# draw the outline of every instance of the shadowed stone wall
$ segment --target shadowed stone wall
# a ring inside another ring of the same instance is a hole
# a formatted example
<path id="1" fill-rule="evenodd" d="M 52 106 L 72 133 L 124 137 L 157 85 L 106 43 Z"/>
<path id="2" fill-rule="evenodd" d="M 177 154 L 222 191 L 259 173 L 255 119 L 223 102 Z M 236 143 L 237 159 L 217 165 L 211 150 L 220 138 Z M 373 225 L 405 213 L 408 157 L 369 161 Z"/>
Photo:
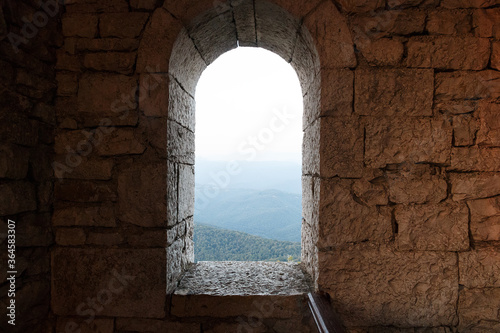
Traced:
<path id="1" fill-rule="evenodd" d="M 40 324 L 47 315 L 48 289 L 57 332 L 79 329 L 106 332 L 223 332 L 237 329 L 236 318 L 192 318 L 186 315 L 171 316 L 169 294 L 193 257 L 192 228 L 194 176 L 194 94 L 197 81 L 205 67 L 223 53 L 237 46 L 260 46 L 275 52 L 293 65 L 301 81 L 304 100 L 303 201 L 303 261 L 316 289 L 329 295 L 349 332 L 490 332 L 499 330 L 500 247 L 500 117 L 500 20 L 499 1 L 425 0 L 382 0 L 232 1 L 74 0 L 66 4 L 60 28 L 65 40 L 35 38 L 20 55 L 13 55 L 7 38 L 2 39 L 2 90 L 15 113 L 4 111 L 2 138 L 7 165 L 0 184 L 14 201 L 6 201 L 1 215 L 24 223 L 23 231 L 34 230 L 26 244 L 32 270 L 37 257 L 44 259 L 43 269 L 23 274 L 22 282 L 32 282 L 28 309 L 42 309 L 33 321 Z M 52 243 L 52 285 L 48 286 L 47 249 Z M 291 329 L 271 317 L 266 331 Z M 51 165 L 46 150 L 55 150 L 54 167 L 37 171 L 41 165 Z M 52 46 L 57 47 L 56 84 L 53 69 Z M 21 26 L 6 15 L 6 6 L 2 6 L 8 27 Z M 57 86 L 54 119 L 53 95 Z M 10 131 L 14 124 L 23 131 Z"/>

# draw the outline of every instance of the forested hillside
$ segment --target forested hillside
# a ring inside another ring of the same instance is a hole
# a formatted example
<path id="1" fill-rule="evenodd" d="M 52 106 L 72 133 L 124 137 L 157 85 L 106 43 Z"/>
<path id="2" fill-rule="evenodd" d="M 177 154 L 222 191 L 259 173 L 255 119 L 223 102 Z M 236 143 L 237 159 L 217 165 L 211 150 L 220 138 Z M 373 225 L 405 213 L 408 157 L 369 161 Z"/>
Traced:
<path id="1" fill-rule="evenodd" d="M 286 261 L 290 260 L 300 261 L 301 245 L 299 242 L 278 241 L 251 235 L 246 233 L 224 229 L 204 224 L 195 223 L 194 232 L 195 261 Z"/>

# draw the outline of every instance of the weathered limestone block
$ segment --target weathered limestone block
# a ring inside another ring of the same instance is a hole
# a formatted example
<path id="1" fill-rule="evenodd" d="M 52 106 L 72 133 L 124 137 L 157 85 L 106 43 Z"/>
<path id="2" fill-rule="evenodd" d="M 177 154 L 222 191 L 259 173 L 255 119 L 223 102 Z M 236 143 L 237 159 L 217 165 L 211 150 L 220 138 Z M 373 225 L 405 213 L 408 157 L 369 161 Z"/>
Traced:
<path id="1" fill-rule="evenodd" d="M 227 11 L 208 21 L 203 22 L 190 28 L 188 32 L 196 46 L 196 48 L 200 53 L 203 59 L 209 64 L 216 60 L 220 55 L 237 47 L 237 38 L 236 27 L 234 23 L 234 19 L 231 11 Z"/>
<path id="2" fill-rule="evenodd" d="M 474 145 L 474 143 L 478 129 L 477 119 L 470 114 L 466 114 L 453 117 L 453 128 L 454 142 L 454 146 L 470 146 Z"/>
<path id="3" fill-rule="evenodd" d="M 159 6 L 159 2 L 161 2 L 162 1 L 154 0 L 130 0 L 130 4 L 131 8 L 135 9 L 139 9 L 152 10 Z"/>
<path id="4" fill-rule="evenodd" d="M 65 37 L 76 36 L 74 37 L 93 38 L 97 35 L 98 17 L 95 15 L 91 15 L 87 14 L 83 15 L 78 14 L 70 15 L 68 14 L 63 16 L 62 21 L 62 32 Z"/>
<path id="5" fill-rule="evenodd" d="M 65 246 L 75 246 L 84 245 L 87 237 L 84 230 L 81 228 L 57 228 L 56 231 L 55 240 L 58 245 Z"/>
<path id="6" fill-rule="evenodd" d="M 433 11 L 429 13 L 429 17 L 427 23 L 427 30 L 430 34 L 445 35 L 462 35 L 470 33 L 471 29 L 470 17 L 468 11 L 459 9 L 457 10 L 441 10 Z"/>
<path id="7" fill-rule="evenodd" d="M 155 152 L 160 158 L 165 159 L 167 158 L 167 150 L 168 122 L 167 118 L 150 118 L 145 121 L 145 130 L 149 144 L 153 148 Z"/>
<path id="8" fill-rule="evenodd" d="M 353 193 L 357 199 L 361 201 L 365 205 L 373 206 L 374 205 L 379 205 L 381 206 L 388 205 L 388 193 L 385 185 L 385 181 L 380 177 L 372 179 L 368 178 L 364 178 L 355 180 L 352 187 Z"/>
<path id="9" fill-rule="evenodd" d="M 339 3 L 343 10 L 350 13 L 371 12 L 381 8 L 385 7 L 385 2 L 382 0 L 371 1 L 369 0 L 357 0 L 353 1 L 345 0 L 338 0 L 337 2 Z"/>
<path id="10" fill-rule="evenodd" d="M 493 6 L 499 4 L 500 4 L 499 0 L 447 0 L 443 0 L 440 5 L 446 8 L 483 8 Z"/>
<path id="11" fill-rule="evenodd" d="M 166 278 L 165 267 L 165 253 L 163 249 L 136 249 L 132 250 L 114 249 L 85 249 L 59 248 L 52 251 L 52 309 L 56 315 L 68 316 L 80 314 L 85 310 L 90 311 L 94 304 L 100 310 L 97 314 L 101 316 L 122 317 L 163 318 L 165 314 L 166 289 L 165 282 Z M 75 286 L 85 286 L 85 288 L 75 288 Z"/>
<path id="12" fill-rule="evenodd" d="M 191 96 L 195 96 L 196 87 L 200 76 L 205 69 L 207 65 L 205 61 L 196 48 L 195 45 L 185 29 L 183 29 L 179 34 L 173 46 L 173 51 L 171 55 L 169 54 L 170 59 L 169 68 L 168 67 L 169 72 Z"/>
<path id="13" fill-rule="evenodd" d="M 75 330 L 80 333 L 94 333 L 98 332 L 103 333 L 114 333 L 114 319 L 110 318 L 96 318 L 91 321 L 91 323 L 87 323 L 88 318 L 68 317 L 57 317 L 57 324 L 56 328 L 57 332 L 65 332 Z"/>
<path id="14" fill-rule="evenodd" d="M 386 177 L 389 189 L 390 202 L 405 204 L 415 203 L 419 204 L 428 203 L 437 203 L 443 200 L 447 197 L 447 185 L 444 174 L 440 173 L 438 169 L 428 165 L 406 163 L 388 170 Z"/>
<path id="15" fill-rule="evenodd" d="M 452 138 L 451 126 L 447 121 L 438 119 L 402 118 L 399 117 L 395 118 L 371 118 L 366 120 L 365 163 L 368 167 L 377 168 L 385 167 L 388 164 L 396 164 L 404 162 L 418 163 L 419 162 L 426 162 L 440 164 L 444 164 L 448 162 L 450 153 Z"/>
<path id="16" fill-rule="evenodd" d="M 182 261 L 183 255 L 183 250 L 185 243 L 183 238 L 177 240 L 173 243 L 167 247 L 166 251 L 167 259 L 167 264 L 166 268 L 167 272 L 167 284 L 166 288 L 167 294 L 172 293 L 177 286 L 179 280 L 183 273 Z"/>
<path id="17" fill-rule="evenodd" d="M 270 2 L 258 1 L 255 4 L 257 44 L 258 46 L 269 50 L 281 56 L 285 61 L 290 62 L 292 58 L 292 54 L 297 38 L 297 32 L 300 26 L 300 21 L 296 18 L 292 16 L 282 8 Z"/>
<path id="18" fill-rule="evenodd" d="M 116 193 L 116 184 L 105 182 L 96 182 L 76 180 L 66 180 L 68 181 L 55 183 L 54 190 L 54 198 L 60 201 L 83 202 L 95 202 L 116 201 L 117 196 Z"/>
<path id="19" fill-rule="evenodd" d="M 67 53 L 64 49 L 60 49 L 56 52 L 57 56 L 56 70 L 65 70 L 73 72 L 80 72 L 81 68 L 81 61 L 79 56 L 74 55 Z"/>
<path id="20" fill-rule="evenodd" d="M 365 241 L 383 242 L 388 241 L 392 234 L 391 213 L 390 209 L 377 208 L 375 205 L 365 205 L 358 202 L 351 192 L 353 180 L 321 180 L 321 187 L 319 209 L 319 237 L 318 246 L 321 248 Z"/>
<path id="21" fill-rule="evenodd" d="M 172 332 L 195 333 L 200 333 L 200 325 L 197 323 L 188 323 L 174 322 L 163 320 L 150 319 L 134 318 L 116 318 L 116 329 L 122 331 L 138 332 L 142 333 L 153 332 Z"/>
<path id="22" fill-rule="evenodd" d="M 164 0 L 163 7 L 170 13 L 176 17 L 180 18 L 186 24 L 198 21 L 200 13 L 205 13 L 210 12 L 210 15 L 215 15 L 212 13 L 221 13 L 226 11 L 230 9 L 230 2 L 226 0 L 214 3 L 213 1 L 209 0 L 190 0 L 186 1 L 168 0 Z"/>
<path id="23" fill-rule="evenodd" d="M 319 288 L 330 294 L 335 308 L 346 326 L 384 326 L 409 327 L 452 326 L 457 323 L 456 306 L 458 291 L 457 259 L 455 253 L 426 251 L 408 252 L 399 252 L 389 247 L 365 243 L 319 253 L 319 264 L 320 270 L 318 282 Z"/>
<path id="24" fill-rule="evenodd" d="M 138 73 L 149 72 L 155 73 L 162 72 L 168 72 L 169 68 L 169 61 L 172 51 L 174 43 L 178 35 L 182 28 L 181 22 L 173 17 L 171 14 L 162 8 L 158 8 L 153 14 L 151 18 L 147 24 L 142 37 L 138 53 L 137 65 L 136 70 Z"/>
<path id="25" fill-rule="evenodd" d="M 322 177 L 333 177 L 337 176 L 347 178 L 360 178 L 363 170 L 363 131 L 358 117 L 332 118 L 326 117 L 321 119 L 320 160 L 320 173 Z"/>
<path id="26" fill-rule="evenodd" d="M 89 232 L 89 233 L 86 240 L 86 244 L 106 246 L 113 246 L 118 245 L 124 243 L 124 239 L 123 235 L 119 232 Z"/>
<path id="27" fill-rule="evenodd" d="M 355 88 L 355 112 L 360 115 L 375 116 L 392 116 L 396 115 L 409 116 L 431 116 L 434 85 L 433 70 L 391 69 L 356 69 Z"/>
<path id="28" fill-rule="evenodd" d="M 194 201 L 195 187 L 194 166 L 179 164 L 179 176 L 178 203 L 178 223 L 194 215 Z"/>
<path id="29" fill-rule="evenodd" d="M 395 218 L 398 225 L 398 232 L 396 240 L 399 250 L 434 251 L 461 251 L 469 249 L 469 236 L 468 213 L 467 207 L 464 203 L 460 204 L 452 202 L 445 202 L 445 203 L 421 205 L 398 206 L 395 211 Z"/>
<path id="30" fill-rule="evenodd" d="M 145 151 L 145 147 L 137 131 L 133 129 L 119 128 L 104 137 L 101 143 L 97 145 L 97 154 L 100 156 L 131 155 L 141 154 Z"/>
<path id="31" fill-rule="evenodd" d="M 103 120 L 106 118 L 110 119 L 112 126 L 134 125 L 137 123 L 136 98 L 138 83 L 136 78 L 122 75 L 106 74 L 84 74 L 80 80 L 78 96 L 78 115 L 83 118 L 84 125 L 102 126 Z"/>
<path id="32" fill-rule="evenodd" d="M 128 6 L 128 2 L 125 0 L 109 0 L 105 2 L 100 1 L 88 0 L 72 0 L 71 3 L 65 3 L 65 8 L 68 13 L 88 13 L 125 12 L 129 10 Z"/>
<path id="33" fill-rule="evenodd" d="M 134 38 L 138 37 L 143 29 L 146 22 L 149 17 L 149 13 L 135 12 L 130 13 L 116 13 L 100 15 L 99 22 L 99 28 L 100 36 L 105 38 L 107 37 L 130 38 Z"/>
<path id="34" fill-rule="evenodd" d="M 470 210 L 470 220 L 471 218 L 470 227 L 474 240 L 481 241 L 495 241 L 500 240 L 500 196 L 490 198 L 473 200 L 467 202 Z"/>
<path id="35" fill-rule="evenodd" d="M 459 253 L 460 283 L 461 284 L 468 288 L 481 288 L 500 287 L 500 250 L 497 248 L 491 247 L 484 247 L 471 251 Z"/>
<path id="36" fill-rule="evenodd" d="M 452 149 L 451 158 L 451 170 L 462 171 L 500 171 L 500 148 L 479 148 L 475 147 L 465 148 L 459 147 Z"/>
<path id="37" fill-rule="evenodd" d="M 15 179 L 21 179 L 25 178 L 28 172 L 30 153 L 28 149 L 20 146 L 9 144 L 0 144 L 0 178 Z"/>
<path id="38" fill-rule="evenodd" d="M 168 89 L 169 89 L 170 100 L 168 104 L 168 118 L 174 121 L 193 132 L 195 131 L 195 99 L 185 91 L 182 88 L 176 81 L 172 80 L 169 85 Z"/>
<path id="39" fill-rule="evenodd" d="M 166 194 L 167 186 L 166 182 L 167 178 L 167 167 L 165 163 L 152 163 L 145 165 L 135 164 L 121 171 L 118 177 L 118 190 L 119 218 L 123 221 L 136 225 L 146 227 L 161 227 L 166 226 L 167 211 Z"/>
<path id="40" fill-rule="evenodd" d="M 500 195 L 500 174 L 496 173 L 449 173 L 449 178 L 451 186 L 451 192 L 453 196 L 453 200 L 456 201 L 486 198 L 498 195 Z"/>
<path id="41" fill-rule="evenodd" d="M 321 94 L 321 107 L 320 111 L 322 116 L 333 116 L 348 117 L 352 115 L 353 109 L 353 98 L 354 72 L 348 69 L 323 69 L 321 72 L 321 80 L 322 86 L 319 90 Z"/>
<path id="42" fill-rule="evenodd" d="M 500 38 L 500 8 L 492 8 L 490 9 L 482 9 L 474 11 L 473 16 L 473 27 L 476 35 L 480 37 L 489 37 Z M 487 1 L 480 1 L 486 4 L 489 3 L 500 4 L 500 1 L 496 0 L 491 0 Z"/>
<path id="43" fill-rule="evenodd" d="M 116 221 L 114 209 L 114 206 L 110 204 L 105 204 L 98 206 L 73 206 L 65 208 L 55 208 L 52 218 L 52 222 L 54 226 L 68 226 L 103 227 L 116 227 Z"/>
<path id="44" fill-rule="evenodd" d="M 25 181 L 19 181 L 15 182 L 11 182 L 0 184 L 0 193 L 3 193 L 0 197 L 0 216 L 12 215 L 28 211 L 34 211 L 37 207 L 36 194 L 34 185 Z"/>
<path id="45" fill-rule="evenodd" d="M 496 98 L 500 96 L 500 72 L 491 70 L 477 72 L 463 71 L 437 73 L 435 76 L 435 86 L 436 88 L 435 97 L 439 102 L 453 100 L 461 100 L 453 107 L 457 110 L 453 113 L 467 113 L 475 110 L 469 107 L 471 104 L 462 100 L 471 100 L 491 98 Z"/>
<path id="46" fill-rule="evenodd" d="M 371 41 L 369 39 L 361 37 L 355 38 L 356 47 L 360 50 L 370 66 L 395 66 L 400 63 L 404 52 L 404 48 L 403 43 L 395 39 L 383 38 Z"/>
<path id="47" fill-rule="evenodd" d="M 238 45 L 245 47 L 257 47 L 256 29 L 254 6 L 253 0 L 235 0 L 231 2 L 233 13 L 236 29 L 238 40 Z"/>
<path id="48" fill-rule="evenodd" d="M 490 53 L 490 43 L 488 39 L 469 37 L 411 37 L 408 43 L 408 65 L 412 67 L 421 67 L 442 69 L 473 70 L 480 70 L 486 68 L 489 61 Z"/>
<path id="49" fill-rule="evenodd" d="M 77 40 L 76 49 L 79 51 L 134 51 L 138 49 L 140 41 L 136 39 L 124 38 L 111 38 L 89 39 L 82 39 Z"/>
<path id="50" fill-rule="evenodd" d="M 194 157 L 195 147 L 194 133 L 188 130 L 180 125 L 174 121 L 170 120 L 167 125 L 167 139 L 168 143 L 167 150 L 168 159 L 171 161 L 186 164 L 194 165 Z"/>
<path id="51" fill-rule="evenodd" d="M 252 321 L 249 323 L 245 321 L 245 316 L 240 317 L 240 323 L 230 323 L 220 322 L 207 328 L 208 325 L 203 325 L 203 332 L 212 333 L 217 333 L 236 332 L 250 329 L 252 333 L 263 333 L 268 332 L 268 328 L 264 324 L 262 320 L 264 318 L 259 318 L 260 320 L 254 320 L 254 318 L 251 318 Z M 292 328 L 297 331 L 299 328 L 297 325 Z M 284 331 L 278 331 L 281 332 L 286 332 Z"/>
<path id="52" fill-rule="evenodd" d="M 88 159 L 77 154 L 69 154 L 56 156 L 56 160 L 53 165 L 55 177 L 59 180 L 66 179 L 98 180 L 110 180 L 112 177 L 112 172 L 114 165 L 114 160 Z"/>
<path id="53" fill-rule="evenodd" d="M 492 45 L 491 65 L 491 67 L 500 71 L 500 42 L 493 42 Z"/>
<path id="54" fill-rule="evenodd" d="M 322 61 L 321 66 L 324 68 L 339 68 L 352 67 L 356 66 L 357 62 L 354 52 L 353 42 L 351 36 L 345 17 L 339 13 L 337 9 L 333 3 L 328 1 L 321 4 L 304 20 L 304 24 L 311 34 L 315 42 L 316 47 Z M 336 33 L 329 33 L 334 30 Z"/>
<path id="55" fill-rule="evenodd" d="M 58 73 L 56 74 L 57 86 L 57 95 L 60 96 L 71 96 L 76 95 L 76 94 L 78 90 L 78 77 L 76 73 Z"/>
<path id="56" fill-rule="evenodd" d="M 317 5 L 323 1 L 319 0 L 305 0 L 298 2 L 291 2 L 287 0 L 272 0 L 272 2 L 283 8 L 295 17 L 301 19 L 308 14 L 313 10 L 314 10 Z M 233 0 L 233 2 L 237 2 L 242 0 Z"/>
<path id="57" fill-rule="evenodd" d="M 469 332 L 473 333 L 490 332 L 497 332 L 500 328 L 500 322 L 498 318 L 498 310 L 500 307 L 500 288 L 472 289 L 467 288 L 460 291 L 458 307 L 459 322 L 460 324 L 458 328 L 459 332 Z"/>
<path id="58" fill-rule="evenodd" d="M 169 97 L 169 78 L 167 74 L 158 74 L 142 73 L 140 77 L 140 84 L 139 105 L 140 109 L 146 116 L 155 117 L 167 117 L 168 113 Z M 176 98 L 172 98 L 171 103 L 175 102 Z"/>
<path id="59" fill-rule="evenodd" d="M 122 74 L 133 74 L 136 57 L 136 53 L 110 52 L 101 52 L 99 53 L 90 53 L 85 55 L 83 59 L 84 67 L 98 71 L 105 71 L 116 72 Z"/>
<path id="60" fill-rule="evenodd" d="M 500 146 L 500 104 L 490 103 L 483 102 L 479 104 L 479 112 L 478 116 L 479 128 L 477 134 L 477 145 L 480 146 L 492 147 L 496 147 Z"/>
<path id="61" fill-rule="evenodd" d="M 372 41 L 385 37 L 396 35 L 407 35 L 421 33 L 424 31 L 426 16 L 425 11 L 410 9 L 408 10 L 384 10 L 356 15 L 350 18 L 350 25 L 352 30 L 357 38 Z"/>

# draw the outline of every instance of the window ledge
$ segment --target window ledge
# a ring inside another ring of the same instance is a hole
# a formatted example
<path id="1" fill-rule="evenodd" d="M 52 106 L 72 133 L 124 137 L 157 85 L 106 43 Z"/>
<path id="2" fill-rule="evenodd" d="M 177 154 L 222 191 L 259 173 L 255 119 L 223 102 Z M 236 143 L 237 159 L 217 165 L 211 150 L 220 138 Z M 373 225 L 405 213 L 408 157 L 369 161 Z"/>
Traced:
<path id="1" fill-rule="evenodd" d="M 268 262 L 200 262 L 193 265 L 185 274 L 174 293 L 176 295 L 244 296 L 263 295 L 286 295 L 286 296 L 307 294 L 310 290 L 310 285 L 308 277 L 303 271 L 300 264 L 296 263 Z"/>

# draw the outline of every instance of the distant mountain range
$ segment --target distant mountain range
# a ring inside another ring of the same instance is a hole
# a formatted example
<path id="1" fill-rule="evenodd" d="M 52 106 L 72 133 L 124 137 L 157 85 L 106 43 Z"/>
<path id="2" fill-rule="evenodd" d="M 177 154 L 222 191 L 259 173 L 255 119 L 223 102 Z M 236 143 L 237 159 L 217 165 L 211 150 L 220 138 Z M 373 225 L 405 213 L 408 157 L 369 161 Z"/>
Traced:
<path id="1" fill-rule="evenodd" d="M 195 223 L 202 223 L 227 229 L 234 230 L 265 238 L 282 241 L 301 242 L 301 224 L 302 218 L 301 195 L 297 194 L 287 193 L 277 190 L 233 189 L 234 188 L 222 189 L 208 185 L 197 185 L 195 196 L 195 213 L 194 217 Z"/>
<path id="2" fill-rule="evenodd" d="M 225 177 L 229 175 L 227 171 L 230 167 L 229 162 L 223 161 L 210 161 L 201 159 L 197 159 L 195 176 L 197 185 L 216 185 L 220 187 L 221 182 L 228 189 L 249 189 L 260 190 L 275 189 L 284 192 L 298 194 L 302 194 L 301 183 L 301 166 L 299 163 L 287 162 L 265 161 L 253 161 L 255 162 L 241 161 L 236 162 L 240 172 L 235 175 L 230 175 L 229 178 Z"/>
<path id="3" fill-rule="evenodd" d="M 240 232 L 223 229 L 199 223 L 195 223 L 194 232 L 194 241 L 195 261 L 278 261 L 300 261 L 301 249 L 301 244 L 298 242 L 286 242 L 267 239 Z"/>

